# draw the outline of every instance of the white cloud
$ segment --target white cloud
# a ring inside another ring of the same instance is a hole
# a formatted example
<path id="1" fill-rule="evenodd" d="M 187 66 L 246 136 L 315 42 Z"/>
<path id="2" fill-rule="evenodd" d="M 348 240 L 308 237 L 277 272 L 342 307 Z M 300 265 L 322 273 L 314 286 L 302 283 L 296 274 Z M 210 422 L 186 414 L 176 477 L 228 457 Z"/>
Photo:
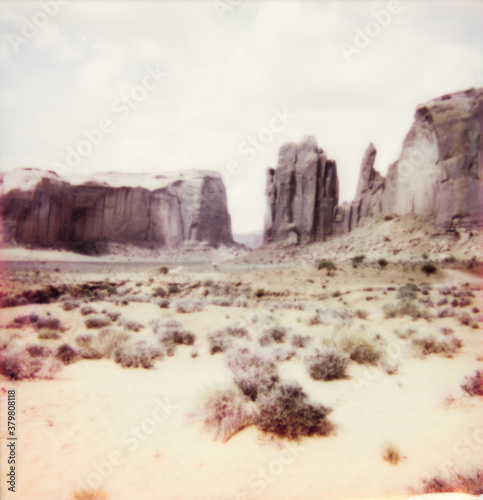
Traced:
<path id="1" fill-rule="evenodd" d="M 384 173 L 389 163 L 396 159 L 418 103 L 445 93 L 482 84 L 483 76 L 481 19 L 483 3 L 473 1 L 403 2 L 403 9 L 348 65 L 339 44 L 352 41 L 356 29 L 363 29 L 373 17 L 372 12 L 387 8 L 387 1 L 330 1 L 290 0 L 257 2 L 246 0 L 220 20 L 210 0 L 136 1 L 110 0 L 101 2 L 83 1 L 71 2 L 44 28 L 30 45 L 13 55 L 3 39 L 0 43 L 0 69 L 7 75 L 2 84 L 0 124 L 2 135 L 1 170 L 27 164 L 48 167 L 52 162 L 61 160 L 68 145 L 76 145 L 84 128 L 92 129 L 105 117 L 113 120 L 114 130 L 78 168 L 85 173 L 114 169 L 154 171 L 205 168 L 223 171 L 229 161 L 239 161 L 243 172 L 232 178 L 227 190 L 235 231 L 242 232 L 263 227 L 265 169 L 276 164 L 279 146 L 307 134 L 315 135 L 319 144 L 338 163 L 342 200 L 354 197 L 360 161 L 369 142 L 373 141 L 378 149 L 377 167 Z M 110 109 L 113 101 L 140 83 L 148 65 L 158 65 L 170 74 L 124 121 Z M 285 108 L 297 118 L 249 163 L 237 150 L 241 142 L 267 125 L 275 108 Z M 20 29 L 23 16 L 31 16 L 38 4 L 4 1 L 0 6 L 0 21 L 6 33 Z"/>

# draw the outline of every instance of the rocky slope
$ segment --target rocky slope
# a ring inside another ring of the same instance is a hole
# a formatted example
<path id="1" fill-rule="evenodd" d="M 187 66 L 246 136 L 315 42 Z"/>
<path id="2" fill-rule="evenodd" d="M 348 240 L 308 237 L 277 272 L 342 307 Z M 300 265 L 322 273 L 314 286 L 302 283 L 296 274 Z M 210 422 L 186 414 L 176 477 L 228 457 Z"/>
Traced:
<path id="1" fill-rule="evenodd" d="M 99 248 L 107 242 L 122 242 L 155 247 L 177 247 L 188 242 L 205 242 L 212 245 L 233 244 L 230 217 L 227 208 L 226 191 L 220 175 L 214 172 L 198 171 L 157 175 L 127 174 L 108 173 L 89 178 L 74 176 L 63 178 L 53 172 L 34 169 L 18 169 L 0 175 L 0 210 L 4 242 L 61 248 L 69 248 L 88 252 Z"/>
<path id="2" fill-rule="evenodd" d="M 328 236 L 347 234 L 369 219 L 408 215 L 423 216 L 434 221 L 437 226 L 445 230 L 483 225 L 483 168 L 482 164 L 483 134 L 483 89 L 470 89 L 465 91 L 446 95 L 418 106 L 413 124 L 404 141 L 399 159 L 389 166 L 386 178 L 373 168 L 377 152 L 373 144 L 369 145 L 363 157 L 356 196 L 353 202 L 337 206 L 337 173 L 334 161 L 328 177 L 323 165 L 329 165 L 313 138 L 305 138 L 299 146 L 288 144 L 281 148 L 277 170 L 268 170 L 267 195 L 268 207 L 264 242 L 286 239 L 290 230 L 301 234 L 301 240 L 322 241 Z"/>

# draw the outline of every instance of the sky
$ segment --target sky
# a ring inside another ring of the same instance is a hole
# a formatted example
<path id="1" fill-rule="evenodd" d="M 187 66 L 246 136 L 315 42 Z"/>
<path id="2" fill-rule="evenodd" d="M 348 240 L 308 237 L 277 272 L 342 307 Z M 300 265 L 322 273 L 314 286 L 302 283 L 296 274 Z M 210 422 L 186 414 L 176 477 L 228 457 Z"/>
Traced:
<path id="1" fill-rule="evenodd" d="M 270 0 L 42 0 L 38 1 L 0 0 L 0 172 L 20 167 L 34 167 L 95 177 L 95 173 L 109 171 L 157 173 L 195 169 L 220 171 L 226 184 L 234 234 L 262 231 L 264 221 L 266 168 L 276 166 L 280 146 L 287 142 L 299 142 L 304 135 L 314 135 L 320 147 L 337 162 L 341 202 L 354 199 L 361 159 L 370 141 L 378 151 L 375 167 L 383 174 L 398 157 L 417 105 L 450 92 L 483 86 L 483 0 L 394 1 Z"/>

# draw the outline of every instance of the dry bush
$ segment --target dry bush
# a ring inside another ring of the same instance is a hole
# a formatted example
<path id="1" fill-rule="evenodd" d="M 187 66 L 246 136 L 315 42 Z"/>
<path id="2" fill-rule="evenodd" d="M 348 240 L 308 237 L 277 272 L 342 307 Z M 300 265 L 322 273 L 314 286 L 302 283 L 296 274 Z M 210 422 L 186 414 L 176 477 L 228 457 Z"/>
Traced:
<path id="1" fill-rule="evenodd" d="M 477 468 L 473 474 L 468 474 L 454 473 L 448 478 L 443 478 L 439 476 L 436 476 L 430 479 L 423 479 L 423 493 L 427 494 L 436 493 L 446 493 L 457 492 L 466 493 L 472 495 L 479 495 L 483 494 L 483 469 Z"/>
<path id="2" fill-rule="evenodd" d="M 132 319 L 127 318 L 123 318 L 121 317 L 118 321 L 118 325 L 130 331 L 137 332 L 138 332 L 145 327 L 143 324 Z"/>
<path id="3" fill-rule="evenodd" d="M 80 310 L 81 315 L 85 316 L 93 314 L 98 314 L 98 312 L 95 308 L 90 305 L 84 305 Z"/>
<path id="4" fill-rule="evenodd" d="M 206 429 L 212 434 L 214 438 L 223 442 L 227 441 L 233 436 L 248 426 L 252 425 L 256 417 L 256 410 L 254 404 L 236 388 L 228 388 L 230 389 L 211 391 L 205 394 L 199 409 L 188 416 L 191 421 L 201 421 Z"/>
<path id="5" fill-rule="evenodd" d="M 424 318 L 428 320 L 432 317 L 426 308 L 421 308 L 417 303 L 410 299 L 402 299 L 395 303 L 386 304 L 382 307 L 386 318 L 392 318 L 406 316 L 410 316 L 414 319 Z"/>
<path id="6" fill-rule="evenodd" d="M 94 341 L 93 335 L 87 333 L 76 336 L 75 340 L 76 344 L 77 342 L 79 355 L 83 358 L 88 359 L 101 359 L 104 355 L 104 353 L 99 346 L 98 340 Z"/>
<path id="7" fill-rule="evenodd" d="M 242 297 L 238 297 L 234 300 L 233 305 L 235 307 L 244 308 L 248 308 L 250 307 L 250 303 L 247 298 Z"/>
<path id="8" fill-rule="evenodd" d="M 359 335 L 346 335 L 340 337 L 337 342 L 337 346 L 350 357 L 351 360 L 359 364 L 364 364 L 375 365 L 380 361 L 383 356 L 383 353 L 379 346 L 373 342 Z"/>
<path id="9" fill-rule="evenodd" d="M 120 312 L 114 311 L 106 311 L 105 313 L 108 318 L 113 322 L 117 321 L 120 318 L 121 314 Z"/>
<path id="10" fill-rule="evenodd" d="M 177 313 L 188 313 L 199 312 L 203 310 L 205 306 L 205 302 L 200 299 L 187 298 L 183 299 L 179 299 L 174 302 L 174 307 Z"/>
<path id="11" fill-rule="evenodd" d="M 153 290 L 152 295 L 153 297 L 158 298 L 165 298 L 167 294 L 166 290 L 162 287 L 157 287 Z"/>
<path id="12" fill-rule="evenodd" d="M 310 326 L 319 325 L 323 325 L 328 326 L 333 324 L 337 322 L 347 324 L 345 325 L 350 325 L 354 317 L 354 312 L 350 310 L 342 309 L 332 309 L 328 308 L 322 309 L 318 308 L 308 318 L 307 323 Z"/>
<path id="13" fill-rule="evenodd" d="M 120 329 L 111 327 L 101 330 L 98 335 L 94 336 L 89 346 L 91 350 L 91 356 L 86 356 L 87 352 L 83 350 L 81 354 L 85 357 L 89 357 L 92 359 L 99 359 L 99 357 L 103 357 L 110 358 L 116 350 L 131 339 L 130 334 Z"/>
<path id="14" fill-rule="evenodd" d="M 42 340 L 56 340 L 60 338 L 61 336 L 56 330 L 46 329 L 41 329 L 38 334 L 38 338 Z"/>
<path id="15" fill-rule="evenodd" d="M 208 333 L 208 341 L 210 354 L 222 353 L 229 349 L 233 344 L 234 339 L 245 339 L 249 340 L 250 336 L 248 331 L 246 328 L 236 325 L 230 325 Z"/>
<path id="16" fill-rule="evenodd" d="M 334 349 L 328 349 L 328 350 L 316 352 L 315 354 L 305 358 L 305 365 L 311 377 L 315 380 L 319 380 L 328 381 L 345 378 L 346 374 L 346 369 L 348 365 L 349 361 L 348 357 L 343 353 Z"/>
<path id="17" fill-rule="evenodd" d="M 37 344 L 29 344 L 31 345 L 27 345 L 25 349 L 28 354 L 33 358 L 38 357 L 48 357 L 50 356 L 54 353 L 51 349 L 41 345 Z"/>
<path id="18" fill-rule="evenodd" d="M 476 372 L 472 377 L 465 377 L 466 383 L 461 385 L 462 389 L 466 392 L 471 396 L 483 396 L 483 371 L 481 370 Z"/>
<path id="19" fill-rule="evenodd" d="M 106 492 L 101 489 L 86 489 L 82 488 L 75 491 L 73 495 L 73 500 L 107 500 L 108 497 Z"/>
<path id="20" fill-rule="evenodd" d="M 273 355 L 250 344 L 246 344 L 230 349 L 226 355 L 226 362 L 228 367 L 234 375 L 234 381 L 244 395 L 255 401 L 262 392 L 271 390 L 279 379 L 276 363 Z"/>
<path id="21" fill-rule="evenodd" d="M 109 317 L 105 315 L 93 315 L 89 317 L 85 320 L 85 326 L 89 329 L 98 329 L 106 327 L 110 325 L 111 321 Z"/>
<path id="22" fill-rule="evenodd" d="M 274 343 L 284 343 L 288 330 L 287 328 L 280 326 L 271 326 L 271 327 L 264 329 L 258 340 L 261 346 L 266 346 L 271 345 Z"/>
<path id="23" fill-rule="evenodd" d="M 70 301 L 66 300 L 68 301 L 63 302 L 63 310 L 68 312 L 69 311 L 73 310 L 79 307 L 79 304 L 76 302 Z"/>
<path id="24" fill-rule="evenodd" d="M 149 369 L 153 368 L 157 359 L 163 359 L 163 352 L 157 347 L 144 341 L 139 341 L 135 343 L 124 343 L 114 351 L 114 361 L 123 367 L 128 368 L 137 368 L 141 367 L 145 369 Z"/>
<path id="25" fill-rule="evenodd" d="M 463 344 L 461 340 L 453 336 L 449 341 L 445 340 L 437 340 L 434 335 L 429 335 L 419 338 L 413 338 L 411 342 L 413 347 L 420 356 L 425 356 L 433 354 L 440 354 L 451 358 L 461 348 Z"/>
<path id="26" fill-rule="evenodd" d="M 0 373 L 13 380 L 17 380 L 39 378 L 51 379 L 62 369 L 62 365 L 56 360 L 50 357 L 32 357 L 26 350 L 16 349 L 0 351 Z"/>
<path id="27" fill-rule="evenodd" d="M 163 345 L 167 355 L 170 356 L 174 355 L 177 345 L 193 345 L 196 339 L 195 335 L 187 330 L 185 328 L 178 320 L 168 320 L 164 321 L 157 319 L 159 320 L 152 320 L 150 324 L 159 342 Z"/>
<path id="28" fill-rule="evenodd" d="M 209 300 L 209 304 L 222 307 L 230 307 L 234 305 L 234 298 L 231 296 L 228 296 L 224 297 L 214 297 Z"/>
<path id="29" fill-rule="evenodd" d="M 448 307 L 446 308 L 441 310 L 437 312 L 437 318 L 442 318 L 453 317 L 455 316 L 455 312 L 453 308 L 452 307 Z"/>
<path id="30" fill-rule="evenodd" d="M 418 332 L 414 329 L 412 328 L 408 328 L 405 330 L 395 330 L 394 332 L 398 338 L 402 339 L 406 339 Z"/>
<path id="31" fill-rule="evenodd" d="M 157 301 L 156 299 L 156 304 L 162 309 L 166 309 L 170 307 L 171 303 L 170 300 L 166 299 L 158 299 Z"/>
<path id="32" fill-rule="evenodd" d="M 416 284 L 412 283 L 407 283 L 399 288 L 397 294 L 397 298 L 402 299 L 413 299 L 417 298 L 417 294 L 420 290 L 420 289 Z"/>
<path id="33" fill-rule="evenodd" d="M 35 327 L 37 330 L 46 329 L 54 330 L 59 331 L 63 331 L 63 328 L 61 322 L 58 318 L 47 316 L 48 317 L 39 318 L 35 323 Z"/>
<path id="34" fill-rule="evenodd" d="M 291 341 L 291 345 L 296 348 L 305 348 L 308 346 L 312 339 L 310 336 L 305 336 L 300 334 L 296 334 L 292 336 Z"/>
<path id="35" fill-rule="evenodd" d="M 397 465 L 400 461 L 401 459 L 401 455 L 398 449 L 395 445 L 391 443 L 388 443 L 384 446 L 383 451 L 383 457 L 382 455 L 383 460 L 387 462 L 392 465 Z"/>
<path id="36" fill-rule="evenodd" d="M 369 312 L 365 310 L 359 309 L 355 311 L 355 316 L 359 319 L 367 320 L 368 316 L 369 316 Z"/>
<path id="37" fill-rule="evenodd" d="M 79 353 L 68 344 L 61 344 L 57 349 L 55 356 L 55 358 L 65 365 L 68 365 L 77 361 L 80 357 Z"/>
<path id="38" fill-rule="evenodd" d="M 296 441 L 303 437 L 320 436 L 328 436 L 334 429 L 333 425 L 326 418 L 331 410 L 323 406 L 310 403 L 307 396 L 299 385 L 295 383 L 284 383 L 275 386 L 272 390 L 261 394 L 258 403 L 259 412 L 255 423 L 262 432 L 273 434 L 280 437 Z"/>

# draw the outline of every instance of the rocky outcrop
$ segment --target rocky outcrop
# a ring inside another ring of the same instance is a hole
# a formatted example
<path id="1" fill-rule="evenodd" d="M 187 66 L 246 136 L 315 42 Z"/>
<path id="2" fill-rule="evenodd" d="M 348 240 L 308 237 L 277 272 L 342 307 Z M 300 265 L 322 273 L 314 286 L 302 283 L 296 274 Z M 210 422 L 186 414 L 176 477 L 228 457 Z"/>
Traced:
<path id="1" fill-rule="evenodd" d="M 0 211 L 4 242 L 30 245 L 79 249 L 90 249 L 109 241 L 168 247 L 177 247 L 186 242 L 206 242 L 212 245 L 233 244 L 230 217 L 227 208 L 226 191 L 220 175 L 214 172 L 198 171 L 158 175 L 126 174 L 100 174 L 90 179 L 74 176 L 63 178 L 53 172 L 34 169 L 18 169 L 0 175 Z"/>
<path id="2" fill-rule="evenodd" d="M 376 152 L 372 144 L 367 149 L 362 163 L 357 192 L 355 200 L 336 209 L 334 234 L 344 234 L 363 222 L 365 218 L 373 216 L 408 215 L 422 215 L 432 219 L 441 228 L 450 229 L 456 226 L 468 226 L 483 225 L 483 172 L 482 161 L 483 139 L 483 89 L 472 89 L 446 95 L 419 106 L 416 111 L 414 122 L 404 141 L 399 159 L 389 166 L 386 179 L 373 169 Z"/>
<path id="3" fill-rule="evenodd" d="M 466 91 L 446 95 L 418 106 L 413 124 L 404 141 L 399 159 L 389 166 L 387 176 L 383 176 L 373 168 L 377 152 L 373 144 L 369 145 L 363 156 L 355 200 L 337 207 L 338 185 L 335 162 L 327 159 L 312 137 L 304 138 L 298 146 L 292 143 L 281 146 L 277 168 L 268 170 L 267 191 L 267 213 L 265 225 L 265 242 L 287 239 L 305 241 L 324 240 L 327 236 L 346 234 L 368 219 L 411 214 L 425 216 L 441 228 L 449 230 L 458 226 L 483 226 L 483 89 L 470 89 Z"/>
<path id="4" fill-rule="evenodd" d="M 323 150 L 318 148 L 315 138 L 311 136 L 303 137 L 299 144 L 289 143 L 284 145 L 280 148 L 277 168 L 267 170 L 267 185 L 266 189 L 267 205 L 264 236 L 264 242 L 269 242 L 290 239 L 299 242 L 308 242 L 323 239 L 332 233 L 334 210 L 338 203 L 338 196 L 339 192 L 336 163 L 332 160 L 328 160 Z"/>

